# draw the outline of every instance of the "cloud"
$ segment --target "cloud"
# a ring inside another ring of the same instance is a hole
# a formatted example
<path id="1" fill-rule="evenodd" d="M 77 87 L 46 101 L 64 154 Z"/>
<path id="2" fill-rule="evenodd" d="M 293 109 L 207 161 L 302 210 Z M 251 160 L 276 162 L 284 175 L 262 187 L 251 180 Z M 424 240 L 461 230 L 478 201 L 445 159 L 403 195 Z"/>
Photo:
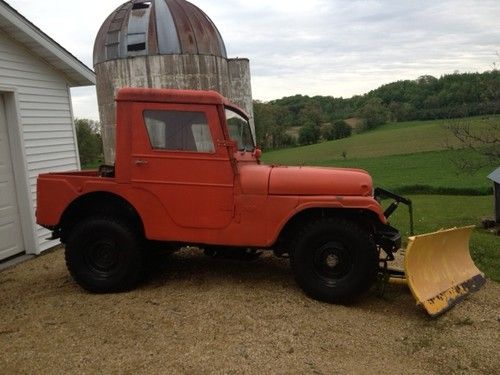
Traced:
<path id="1" fill-rule="evenodd" d="M 98 107 L 95 87 L 85 87 L 81 88 L 72 88 L 71 90 L 72 102 L 74 110 L 74 116 L 77 118 L 85 118 L 95 120 L 99 120 L 98 110 L 97 109 Z"/>
<path id="2" fill-rule="evenodd" d="M 267 100 L 297 93 L 315 95 L 351 96 L 364 93 L 382 84 L 401 79 L 413 79 L 426 74 L 438 76 L 456 71 L 483 71 L 491 68 L 493 61 L 498 60 L 494 53 L 500 50 L 500 29 L 497 24 L 500 17 L 500 3 L 496 1 L 443 0 L 438 2 L 426 0 L 415 2 L 408 1 L 276 0 L 271 2 L 267 0 L 191 0 L 211 17 L 221 32 L 231 57 L 247 57 L 251 60 L 253 92 L 256 99 Z M 92 50 L 95 35 L 104 20 L 123 0 L 95 0 L 64 2 L 53 0 L 34 2 L 30 0 L 9 0 L 12 5 L 88 65 L 92 65 Z M 97 109 L 92 90 L 75 91 L 73 100 L 76 116 L 97 118 Z"/>
<path id="3" fill-rule="evenodd" d="M 219 9 L 218 21 L 230 53 L 250 57 L 252 64 L 254 92 L 256 98 L 265 99 L 297 93 L 349 96 L 366 92 L 384 83 L 400 79 L 412 79 L 424 74 L 432 74 L 437 76 L 456 71 L 482 71 L 490 68 L 500 41 L 500 32 L 496 24 L 500 14 L 500 4 L 493 2 L 476 3 L 463 1 L 421 2 L 381 1 L 310 1 L 307 8 L 294 13 L 295 3 L 275 1 L 272 8 L 263 6 L 254 8 L 250 11 L 243 8 Z M 243 22 L 246 11 L 251 21 Z M 281 7 L 282 11 L 272 13 Z"/>

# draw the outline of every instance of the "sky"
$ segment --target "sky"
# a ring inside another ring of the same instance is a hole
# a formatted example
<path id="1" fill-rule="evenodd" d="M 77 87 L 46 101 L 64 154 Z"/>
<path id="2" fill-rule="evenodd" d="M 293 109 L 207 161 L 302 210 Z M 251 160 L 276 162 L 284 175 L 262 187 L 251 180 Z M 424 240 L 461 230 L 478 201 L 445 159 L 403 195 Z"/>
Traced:
<path id="1" fill-rule="evenodd" d="M 456 72 L 481 72 L 492 69 L 494 63 L 500 66 L 500 1 L 428 0 L 411 1 L 296 0 L 190 0 L 208 14 L 217 26 L 225 42 L 229 57 L 248 57 L 251 62 L 253 97 L 258 100 L 266 101 L 296 94 L 311 95 L 327 95 L 345 98 L 368 92 L 386 83 L 406 79 L 415 79 L 423 75 L 439 76 Z M 70 1 L 50 0 L 6 0 L 13 7 L 88 66 L 92 68 L 92 56 L 94 40 L 99 28 L 110 13 L 125 0 L 74 0 Z M 72 89 L 75 117 L 98 119 L 97 101 L 94 87 Z"/>

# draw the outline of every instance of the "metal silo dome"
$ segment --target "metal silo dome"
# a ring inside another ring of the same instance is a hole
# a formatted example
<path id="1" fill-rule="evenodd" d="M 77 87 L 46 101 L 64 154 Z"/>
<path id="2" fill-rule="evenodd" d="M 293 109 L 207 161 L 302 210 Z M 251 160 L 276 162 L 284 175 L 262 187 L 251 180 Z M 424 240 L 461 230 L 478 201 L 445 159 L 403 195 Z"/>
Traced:
<path id="1" fill-rule="evenodd" d="M 107 61 L 142 56 L 167 55 L 173 54 L 196 55 L 212 55 L 227 58 L 227 54 L 224 42 L 216 26 L 204 12 L 192 4 L 184 0 L 134 0 L 123 4 L 110 15 L 101 27 L 96 39 L 94 49 L 94 65 Z"/>

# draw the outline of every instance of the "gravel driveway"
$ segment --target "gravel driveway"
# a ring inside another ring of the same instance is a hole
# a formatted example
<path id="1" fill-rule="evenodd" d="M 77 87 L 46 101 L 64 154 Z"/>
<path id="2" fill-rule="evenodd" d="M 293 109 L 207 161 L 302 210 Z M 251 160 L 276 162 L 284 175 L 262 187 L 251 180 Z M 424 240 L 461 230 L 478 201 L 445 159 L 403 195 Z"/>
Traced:
<path id="1" fill-rule="evenodd" d="M 94 295 L 84 292 L 72 281 L 65 268 L 63 250 L 58 250 L 0 273 L 0 373 L 162 373 L 261 373 L 368 374 L 378 373 L 417 374 L 495 373 L 499 368 L 500 285 L 493 282 L 439 319 L 433 321 L 418 307 L 405 287 L 391 285 L 382 299 L 372 292 L 354 306 L 337 306 L 320 303 L 306 298 L 295 284 L 287 261 L 265 256 L 251 263 L 208 258 L 193 250 L 186 250 L 169 258 L 159 259 L 149 280 L 133 292 L 114 295 Z"/>

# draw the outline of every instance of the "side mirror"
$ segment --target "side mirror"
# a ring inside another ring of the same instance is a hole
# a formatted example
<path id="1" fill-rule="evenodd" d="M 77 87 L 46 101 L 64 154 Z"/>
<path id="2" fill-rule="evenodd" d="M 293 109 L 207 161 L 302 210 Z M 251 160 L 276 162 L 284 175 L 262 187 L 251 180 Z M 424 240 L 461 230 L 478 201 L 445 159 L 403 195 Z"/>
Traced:
<path id="1" fill-rule="evenodd" d="M 262 151 L 261 149 L 257 147 L 254 151 L 253 156 L 258 160 L 260 159 L 262 155 Z"/>

